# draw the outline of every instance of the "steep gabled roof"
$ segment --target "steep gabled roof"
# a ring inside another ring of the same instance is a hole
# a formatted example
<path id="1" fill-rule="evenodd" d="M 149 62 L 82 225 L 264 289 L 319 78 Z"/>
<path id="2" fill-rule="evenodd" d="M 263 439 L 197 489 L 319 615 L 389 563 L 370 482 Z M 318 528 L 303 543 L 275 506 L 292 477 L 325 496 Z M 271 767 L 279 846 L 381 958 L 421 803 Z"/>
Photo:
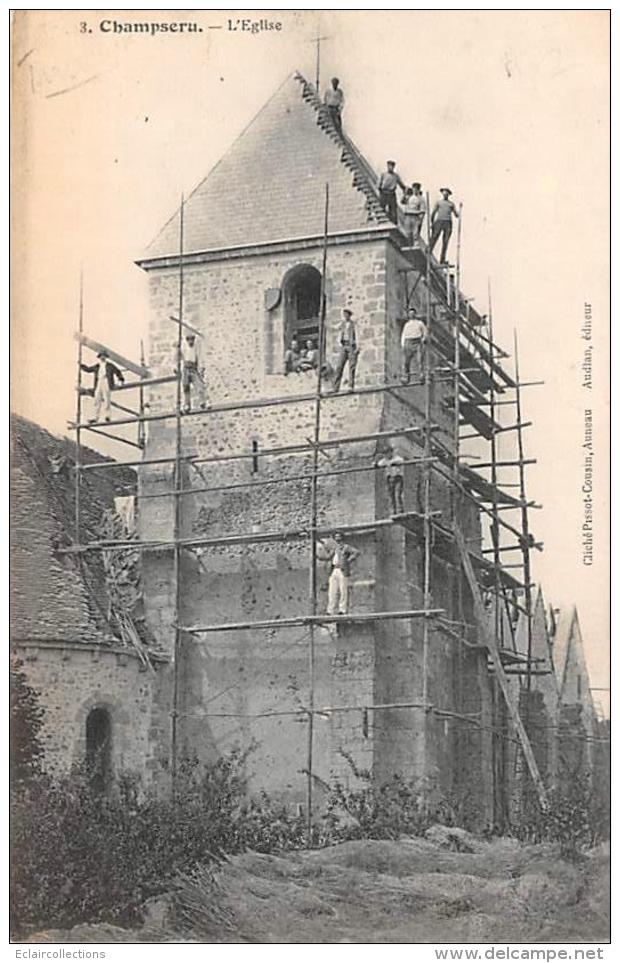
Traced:
<path id="1" fill-rule="evenodd" d="M 313 87 L 298 73 L 285 81 L 185 202 L 184 219 L 184 253 L 192 253 L 316 236 L 323 234 L 325 183 L 330 185 L 329 233 L 349 232 L 391 223 L 378 203 L 375 173 L 349 138 L 335 131 Z M 178 254 L 180 215 L 178 210 L 150 245 L 141 261 Z"/>
<path id="2" fill-rule="evenodd" d="M 81 562 L 56 550 L 74 538 L 74 481 L 75 445 L 67 440 L 58 438 L 26 419 L 11 415 L 12 458 L 11 463 L 11 636 L 17 640 L 60 640 L 73 642 L 104 643 L 112 639 L 113 634 L 106 617 L 108 600 L 105 591 L 105 579 L 99 558 L 93 557 Z M 115 470 L 113 479 L 110 472 L 89 472 L 82 485 L 82 538 L 95 538 L 103 509 L 113 507 L 114 495 L 131 491 L 135 482 L 135 474 L 128 469 Z M 83 457 L 91 461 L 108 461 L 100 453 L 83 448 Z"/>
<path id="3" fill-rule="evenodd" d="M 546 691 L 549 695 L 553 694 L 554 702 L 557 698 L 558 686 L 558 679 L 554 666 L 552 650 L 547 623 L 545 603 L 542 589 L 539 589 L 533 606 L 531 628 L 531 649 L 532 659 L 541 660 L 534 662 L 532 667 L 535 672 L 551 672 L 545 676 L 533 676 L 532 685 L 536 688 Z M 527 653 L 528 645 L 527 617 L 521 612 L 516 628 L 515 639 L 518 652 Z"/>

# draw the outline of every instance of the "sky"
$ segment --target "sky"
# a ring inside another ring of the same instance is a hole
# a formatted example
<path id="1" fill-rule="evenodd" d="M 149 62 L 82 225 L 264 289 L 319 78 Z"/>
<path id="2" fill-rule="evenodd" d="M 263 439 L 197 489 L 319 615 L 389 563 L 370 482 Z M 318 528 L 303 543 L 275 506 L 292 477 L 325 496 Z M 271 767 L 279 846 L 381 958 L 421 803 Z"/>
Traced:
<path id="1" fill-rule="evenodd" d="M 146 276 L 134 263 L 185 195 L 196 186 L 287 76 L 296 70 L 315 79 L 317 31 L 321 37 L 321 84 L 337 74 L 346 95 L 344 122 L 348 133 L 377 170 L 392 156 L 406 180 L 419 180 L 432 196 L 446 183 L 463 206 L 461 276 L 463 290 L 484 313 L 491 279 L 495 340 L 511 353 L 516 329 L 522 380 L 545 382 L 524 390 L 526 455 L 538 461 L 527 468 L 528 494 L 545 507 L 531 513 L 531 527 L 546 549 L 534 555 L 534 577 L 554 606 L 578 606 L 593 686 L 608 687 L 609 609 L 609 139 L 608 18 L 607 11 L 340 12 L 250 11 L 247 18 L 282 22 L 281 30 L 243 31 L 240 11 L 159 11 L 31 11 L 15 15 L 13 40 L 12 409 L 61 435 L 75 412 L 75 359 L 80 271 L 84 278 L 84 326 L 87 333 L 137 360 L 148 323 Z M 588 567 L 582 562 L 585 409 L 593 410 L 594 562 Z M 203 32 L 150 35 L 100 30 L 102 20 L 151 22 L 193 20 Z M 582 387 L 584 304 L 592 311 L 592 389 Z M 596 700 L 607 706 L 606 692 L 594 692 Z"/>

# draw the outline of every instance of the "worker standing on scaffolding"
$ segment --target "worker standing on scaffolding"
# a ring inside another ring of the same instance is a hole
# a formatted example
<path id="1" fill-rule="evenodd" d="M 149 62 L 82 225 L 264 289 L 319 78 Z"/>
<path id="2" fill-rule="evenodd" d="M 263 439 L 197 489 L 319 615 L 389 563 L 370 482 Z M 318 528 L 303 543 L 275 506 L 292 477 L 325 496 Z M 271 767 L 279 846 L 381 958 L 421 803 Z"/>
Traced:
<path id="1" fill-rule="evenodd" d="M 94 375 L 94 417 L 89 419 L 89 423 L 93 424 L 99 421 L 102 406 L 105 421 L 109 422 L 111 418 L 111 393 L 116 381 L 124 383 L 124 377 L 120 369 L 110 361 L 106 352 L 102 350 L 97 354 L 98 362 L 93 365 L 81 364 L 81 369 Z"/>
<path id="2" fill-rule="evenodd" d="M 395 170 L 396 162 L 392 160 L 387 160 L 387 170 L 381 174 L 378 185 L 379 189 L 379 200 L 382 207 L 388 214 L 390 218 L 395 224 L 398 222 L 396 192 L 397 187 L 400 187 L 404 195 L 407 189 L 400 176 Z"/>
<path id="3" fill-rule="evenodd" d="M 404 488 L 404 460 L 402 456 L 396 452 L 392 446 L 388 444 L 384 454 L 377 463 L 377 467 L 384 470 L 386 483 L 390 498 L 393 515 L 404 514 L 403 492 Z"/>
<path id="4" fill-rule="evenodd" d="M 329 543 L 319 539 L 317 546 L 321 560 L 331 563 L 331 571 L 329 581 L 327 615 L 348 615 L 349 597 L 349 579 L 353 562 L 358 558 L 360 551 L 345 543 L 342 532 L 337 532 Z"/>
<path id="5" fill-rule="evenodd" d="M 458 218 L 459 214 L 456 206 L 450 198 L 452 191 L 448 188 L 440 188 L 442 198 L 436 202 L 431 215 L 431 224 L 432 230 L 430 242 L 430 251 L 432 252 L 441 234 L 442 236 L 442 247 L 440 263 L 443 264 L 447 263 L 447 250 L 453 227 L 452 220 L 453 215 Z"/>
<path id="6" fill-rule="evenodd" d="M 345 365 L 349 363 L 349 390 L 354 391 L 356 366 L 359 350 L 357 343 L 356 328 L 352 318 L 352 311 L 348 309 L 343 309 L 343 320 L 337 330 L 339 331 L 340 353 L 334 377 L 334 393 L 339 391 Z"/>
<path id="7" fill-rule="evenodd" d="M 418 376 L 422 376 L 423 368 L 423 352 L 427 333 L 425 321 L 417 316 L 416 307 L 410 306 L 408 310 L 408 316 L 403 327 L 401 335 L 402 361 L 403 368 L 402 373 L 402 383 L 409 383 L 411 374 L 411 363 L 415 357 Z"/>
<path id="8" fill-rule="evenodd" d="M 339 79 L 335 77 L 331 81 L 331 87 L 326 90 L 324 97 L 324 104 L 327 108 L 332 124 L 338 133 L 342 133 L 342 112 L 344 105 L 344 94 L 342 90 L 339 86 Z"/>
<path id="9" fill-rule="evenodd" d="M 426 202 L 421 190 L 421 184 L 418 182 L 414 182 L 411 187 L 406 190 L 402 203 L 402 209 L 405 216 L 407 228 L 407 235 L 413 247 L 418 244 L 424 217 L 426 213 Z"/>
<path id="10" fill-rule="evenodd" d="M 199 404 L 202 409 L 206 408 L 206 388 L 204 380 L 204 369 L 200 364 L 200 354 L 195 335 L 190 329 L 181 345 L 182 384 L 184 400 L 184 412 L 188 414 L 191 410 L 191 391 L 193 387 L 198 397 Z"/>

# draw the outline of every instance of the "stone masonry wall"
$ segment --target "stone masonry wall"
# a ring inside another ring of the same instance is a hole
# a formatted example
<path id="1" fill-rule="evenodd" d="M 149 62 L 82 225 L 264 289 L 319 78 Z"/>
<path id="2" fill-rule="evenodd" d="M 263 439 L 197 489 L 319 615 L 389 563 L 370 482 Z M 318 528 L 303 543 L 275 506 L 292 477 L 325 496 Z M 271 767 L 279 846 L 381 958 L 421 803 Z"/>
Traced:
<path id="1" fill-rule="evenodd" d="M 165 779 L 168 756 L 169 730 L 169 708 L 167 702 L 169 671 L 167 664 L 158 663 L 153 671 L 147 670 L 133 652 L 92 645 L 59 642 L 55 643 L 19 643 L 15 648 L 31 686 L 39 693 L 39 701 L 45 711 L 42 739 L 45 747 L 45 760 L 48 771 L 61 774 L 84 762 L 86 751 L 86 719 L 92 708 L 106 708 L 110 714 L 112 729 L 112 766 L 115 774 L 133 773 L 139 776 L 145 785 Z"/>
<path id="2" fill-rule="evenodd" d="M 353 778 L 347 755 L 382 781 L 393 773 L 427 777 L 442 790 L 454 789 L 455 734 L 453 722 L 418 709 L 364 710 L 373 703 L 421 702 L 423 621 L 382 620 L 371 624 L 349 623 L 334 633 L 316 630 L 315 706 L 333 708 L 315 719 L 313 772 L 324 782 L 335 776 L 348 782 Z M 210 759 L 236 744 L 255 747 L 247 762 L 250 785 L 303 802 L 307 746 L 307 717 L 301 712 L 308 699 L 308 628 L 287 628 L 184 635 L 181 671 L 181 740 L 186 749 Z M 268 457 L 265 448 L 306 443 L 313 433 L 314 403 L 291 403 L 286 405 L 183 417 L 183 454 L 198 455 L 200 472 L 187 466 L 184 484 L 195 488 L 234 483 L 242 487 L 224 492 L 197 492 L 183 498 L 182 536 L 281 531 L 307 528 L 309 521 L 309 480 L 281 480 L 310 471 L 309 454 Z M 315 376 L 273 374 L 284 347 L 282 309 L 266 310 L 265 297 L 297 263 L 320 267 L 320 248 L 299 254 L 259 256 L 193 265 L 184 272 L 184 317 L 205 334 L 203 352 L 210 403 L 312 393 Z M 284 617 L 308 612 L 309 539 L 305 536 L 272 543 L 200 548 L 183 556 L 181 625 L 195 626 Z M 354 310 L 361 350 L 357 372 L 357 385 L 391 383 L 400 377 L 400 330 L 405 311 L 405 262 L 388 241 L 376 241 L 330 247 L 326 282 L 328 359 L 337 356 L 337 328 L 344 305 Z M 352 575 L 352 613 L 422 607 L 422 555 L 419 541 L 397 525 L 344 536 L 362 552 Z M 383 476 L 373 469 L 378 446 L 374 441 L 325 450 L 318 461 L 321 472 L 350 466 L 365 470 L 319 480 L 319 525 L 372 522 L 391 514 Z M 383 393 L 347 396 L 345 384 L 340 395 L 322 402 L 321 438 L 326 439 L 422 424 L 425 388 L 414 385 L 396 392 L 400 399 Z M 178 272 L 165 269 L 151 272 L 152 310 L 150 364 L 156 374 L 172 370 L 175 355 L 175 329 L 167 317 L 178 312 Z M 144 554 L 146 610 L 153 631 L 170 653 L 173 639 L 172 554 L 164 550 Z M 463 670 L 456 644 L 430 625 L 428 650 L 429 700 L 436 708 L 455 709 L 455 674 Z M 171 538 L 172 498 L 144 499 L 139 517 L 144 538 Z M 468 735 L 468 780 L 459 788 L 483 796 L 489 787 L 481 777 L 486 746 L 478 731 Z M 437 558 L 433 564 L 433 600 L 446 609 L 446 618 L 457 619 L 449 571 Z M 468 711 L 481 712 L 479 686 L 486 686 L 486 658 L 467 655 Z M 174 421 L 150 425 L 146 458 L 166 456 L 174 452 Z M 446 444 L 450 441 L 451 415 L 442 405 L 449 386 L 437 383 L 432 387 L 433 417 Z M 163 492 L 171 487 L 170 469 L 144 466 L 140 476 L 141 493 Z M 420 511 L 421 468 L 406 467 L 405 509 Z M 451 504 L 448 486 L 433 474 L 432 505 L 449 525 Z M 173 410 L 173 385 L 151 391 L 151 411 Z M 463 508 L 464 534 L 475 542 L 480 533 L 476 512 Z M 420 439 L 398 438 L 398 448 L 406 459 L 421 454 Z M 319 572 L 318 609 L 326 610 L 328 571 Z M 251 459 L 253 441 L 258 444 L 258 462 Z M 245 456 L 225 461 L 215 460 L 232 454 Z"/>

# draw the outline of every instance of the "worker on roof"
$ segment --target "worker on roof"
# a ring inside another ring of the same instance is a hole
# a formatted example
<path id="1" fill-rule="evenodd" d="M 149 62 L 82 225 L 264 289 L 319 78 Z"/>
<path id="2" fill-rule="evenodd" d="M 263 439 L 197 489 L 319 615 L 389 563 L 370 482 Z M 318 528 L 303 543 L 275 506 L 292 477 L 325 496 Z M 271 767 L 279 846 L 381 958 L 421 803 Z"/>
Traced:
<path id="1" fill-rule="evenodd" d="M 394 223 L 397 223 L 397 209 L 396 190 L 399 186 L 404 194 L 406 190 L 406 186 L 403 182 L 400 176 L 395 170 L 396 162 L 392 160 L 387 160 L 387 170 L 381 174 L 378 184 L 379 192 L 379 200 L 382 207 Z"/>
<path id="2" fill-rule="evenodd" d="M 349 580 L 351 572 L 351 566 L 361 552 L 345 542 L 342 532 L 337 532 L 333 539 L 317 541 L 317 555 L 320 560 L 328 562 L 331 566 L 328 590 L 328 598 L 327 615 L 348 615 L 349 601 Z"/>
<path id="3" fill-rule="evenodd" d="M 407 317 L 404 323 L 401 335 L 402 365 L 402 383 L 409 383 L 411 375 L 411 362 L 415 359 L 418 374 L 422 376 L 423 354 L 427 332 L 426 324 L 423 318 L 418 318 L 416 308 L 412 305 L 408 308 Z"/>
<path id="4" fill-rule="evenodd" d="M 444 187 L 439 190 L 442 196 L 436 203 L 431 214 L 431 229 L 430 250 L 432 252 L 441 234 L 442 236 L 442 247 L 440 263 L 443 264 L 447 263 L 447 250 L 453 227 L 452 222 L 452 216 L 458 217 L 459 215 L 455 203 L 450 199 L 452 192 L 449 188 Z"/>
<path id="5" fill-rule="evenodd" d="M 426 202 L 419 182 L 414 182 L 411 187 L 406 189 L 404 197 L 402 201 L 402 209 L 405 216 L 408 240 L 410 240 L 412 246 L 416 246 L 419 241 L 422 226 L 426 211 Z"/>
<path id="6" fill-rule="evenodd" d="M 335 393 L 339 391 L 345 366 L 348 361 L 349 369 L 349 390 L 353 392 L 355 384 L 355 375 L 359 351 L 355 324 L 352 319 L 353 313 L 350 309 L 343 309 L 343 320 L 337 328 L 339 335 L 340 352 L 334 376 L 333 389 Z"/>
<path id="7" fill-rule="evenodd" d="M 125 381 L 122 371 L 110 361 L 106 352 L 102 350 L 97 355 L 98 362 L 92 365 L 80 364 L 81 369 L 94 375 L 94 417 L 88 420 L 91 425 L 99 421 L 102 407 L 106 423 L 111 420 L 111 392 L 117 381 L 121 383 Z"/>
<path id="8" fill-rule="evenodd" d="M 338 133 L 342 133 L 342 112 L 344 105 L 344 94 L 342 89 L 339 85 L 339 79 L 335 77 L 331 81 L 331 87 L 326 90 L 324 97 L 324 104 L 327 108 L 332 123 Z"/>
<path id="9" fill-rule="evenodd" d="M 193 331 L 189 330 L 181 344 L 181 365 L 184 412 L 188 414 L 191 410 L 191 396 L 193 387 L 198 397 L 199 404 L 202 409 L 206 409 L 206 387 L 204 379 L 204 369 L 201 365 L 200 351 Z"/>
<path id="10" fill-rule="evenodd" d="M 404 459 L 395 449 L 392 445 L 387 444 L 384 455 L 377 461 L 377 468 L 384 470 L 386 483 L 390 499 L 392 511 L 394 515 L 404 513 L 403 493 L 404 485 Z"/>
<path id="11" fill-rule="evenodd" d="M 290 343 L 290 347 L 285 350 L 284 359 L 284 374 L 285 376 L 291 373 L 299 373 L 302 356 L 298 339 L 292 339 Z"/>

